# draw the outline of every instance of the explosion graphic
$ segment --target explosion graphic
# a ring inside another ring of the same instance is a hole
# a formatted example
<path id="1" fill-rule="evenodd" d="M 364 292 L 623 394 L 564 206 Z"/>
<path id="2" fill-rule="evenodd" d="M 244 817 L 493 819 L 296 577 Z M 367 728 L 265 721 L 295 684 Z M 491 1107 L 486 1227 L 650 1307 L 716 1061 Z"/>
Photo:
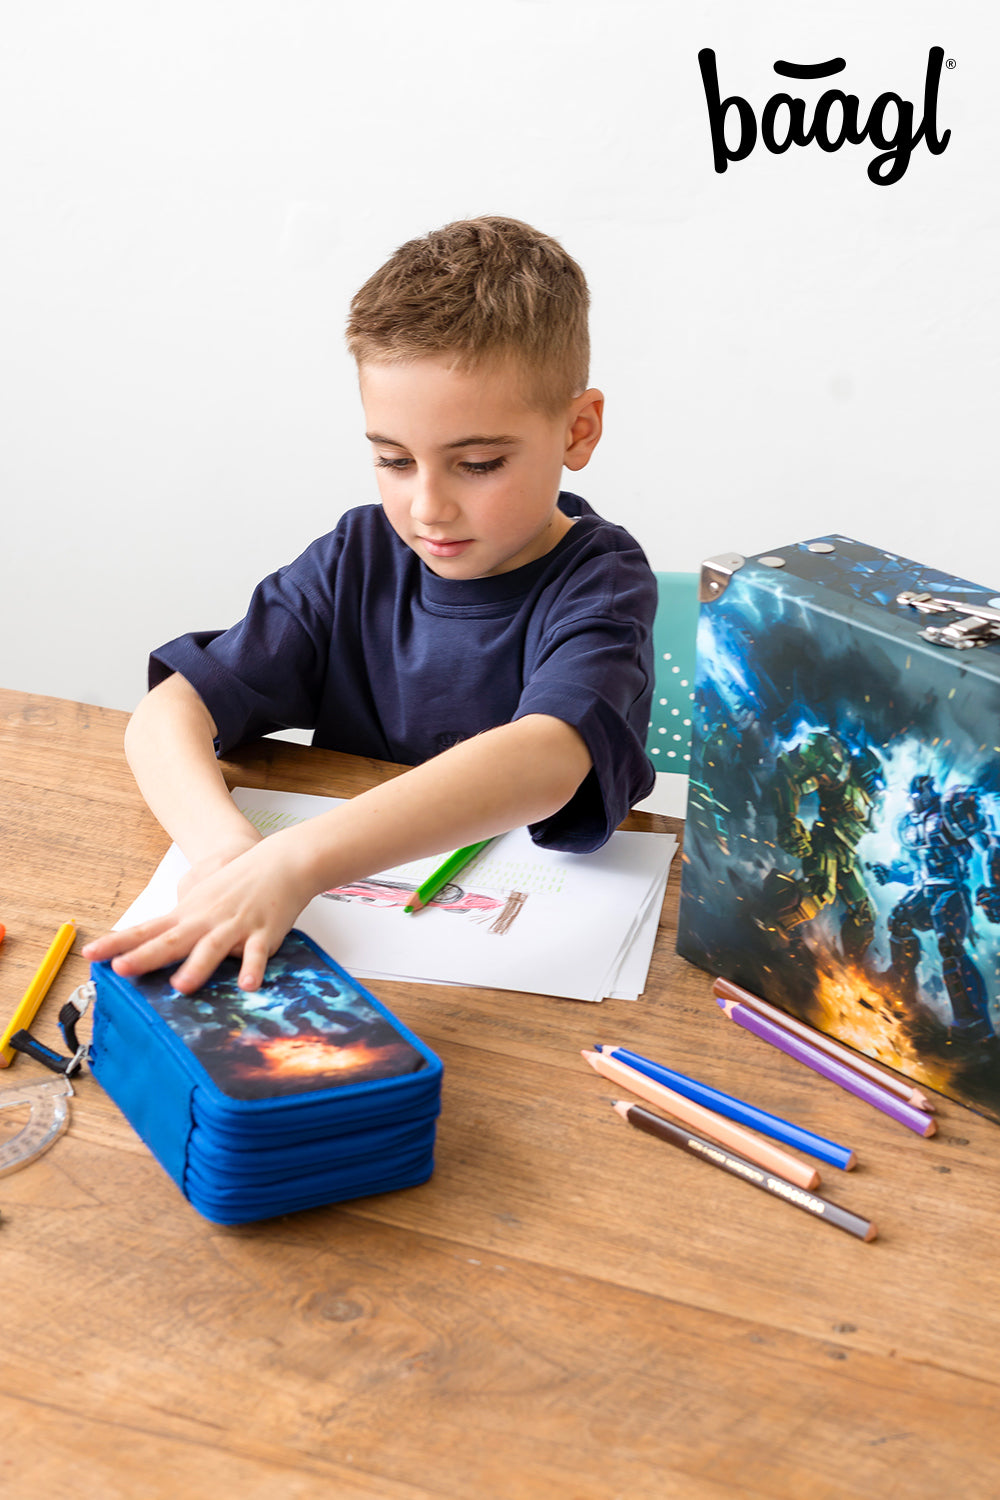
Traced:
<path id="1" fill-rule="evenodd" d="M 323 1087 L 324 1080 L 331 1084 L 346 1078 L 352 1083 L 387 1076 L 406 1050 L 399 1045 L 370 1046 L 363 1041 L 340 1045 L 319 1033 L 256 1038 L 251 1042 L 232 1033 L 230 1037 L 231 1077 L 246 1083 L 260 1083 L 275 1076 L 287 1081 L 299 1077 L 307 1077 L 314 1088 Z"/>
<path id="2" fill-rule="evenodd" d="M 808 1022 L 867 1057 L 911 1079 L 917 1079 L 938 1091 L 946 1091 L 956 1078 L 955 1060 L 927 1054 L 928 1029 L 938 1033 L 941 1047 L 947 1048 L 947 1030 L 936 1021 L 922 1022 L 911 1015 L 899 998 L 874 986 L 865 968 L 839 960 L 835 953 L 806 942 L 814 957 L 815 971 Z"/>

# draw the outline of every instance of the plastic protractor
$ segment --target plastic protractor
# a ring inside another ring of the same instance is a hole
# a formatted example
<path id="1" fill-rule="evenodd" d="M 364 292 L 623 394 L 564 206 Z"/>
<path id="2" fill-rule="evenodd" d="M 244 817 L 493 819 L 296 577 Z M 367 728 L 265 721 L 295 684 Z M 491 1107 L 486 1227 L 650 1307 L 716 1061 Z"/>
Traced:
<path id="1" fill-rule="evenodd" d="M 19 1169 L 43 1153 L 66 1128 L 69 1118 L 69 1098 L 74 1093 L 69 1079 L 61 1077 L 24 1086 L 0 1089 L 0 1109 L 28 1106 L 30 1115 L 21 1129 L 0 1143 L 0 1175 Z"/>

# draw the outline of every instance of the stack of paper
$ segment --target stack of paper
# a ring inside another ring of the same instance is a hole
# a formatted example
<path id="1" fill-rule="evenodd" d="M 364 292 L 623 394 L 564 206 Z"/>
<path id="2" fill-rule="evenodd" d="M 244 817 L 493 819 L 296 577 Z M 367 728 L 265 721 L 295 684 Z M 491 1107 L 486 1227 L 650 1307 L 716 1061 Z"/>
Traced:
<path id="1" fill-rule="evenodd" d="M 342 966 L 358 977 L 402 979 L 534 992 L 596 1002 L 606 997 L 637 999 L 644 989 L 675 842 L 672 834 L 616 832 L 598 852 L 582 855 L 540 849 L 521 828 L 495 840 L 422 912 L 407 915 L 403 909 L 415 889 L 441 863 L 441 855 L 391 869 L 313 899 L 295 924 L 324 947 Z M 265 835 L 330 810 L 342 799 L 236 787 L 232 795 L 245 816 Z M 129 926 L 172 909 L 178 882 L 188 865 L 177 846 L 171 847 L 146 889 L 116 925 Z"/>

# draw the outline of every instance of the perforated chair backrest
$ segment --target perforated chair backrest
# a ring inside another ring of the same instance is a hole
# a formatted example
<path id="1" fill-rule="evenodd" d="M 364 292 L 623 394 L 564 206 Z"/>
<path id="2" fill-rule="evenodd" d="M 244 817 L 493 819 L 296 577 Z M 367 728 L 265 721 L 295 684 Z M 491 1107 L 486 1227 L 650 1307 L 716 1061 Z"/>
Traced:
<path id="1" fill-rule="evenodd" d="M 656 572 L 659 598 L 654 625 L 654 640 L 656 681 L 646 748 L 658 772 L 688 772 L 690 759 L 691 715 L 694 684 L 699 575 L 694 573 Z"/>

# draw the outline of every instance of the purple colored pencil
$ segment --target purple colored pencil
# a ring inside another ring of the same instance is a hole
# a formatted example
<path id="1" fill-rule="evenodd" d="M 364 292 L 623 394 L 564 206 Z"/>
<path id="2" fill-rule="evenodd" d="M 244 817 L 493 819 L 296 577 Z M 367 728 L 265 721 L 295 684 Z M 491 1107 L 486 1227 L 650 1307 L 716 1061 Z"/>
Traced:
<path id="1" fill-rule="evenodd" d="M 830 1036 L 799 1020 L 794 1016 L 770 1004 L 762 998 L 719 976 L 714 980 L 713 993 L 746 1005 L 787 1030 L 801 1037 L 826 1053 L 875 1081 L 878 1085 L 897 1095 L 917 1108 L 930 1113 L 934 1113 L 934 1102 L 926 1095 L 907 1081 L 897 1078 L 865 1057 L 836 1041 Z"/>
<path id="2" fill-rule="evenodd" d="M 875 1107 L 922 1136 L 934 1135 L 937 1127 L 934 1119 L 802 1039 L 785 1030 L 748 1007 L 717 995 L 717 1002 L 726 1016 L 751 1033 Z"/>

